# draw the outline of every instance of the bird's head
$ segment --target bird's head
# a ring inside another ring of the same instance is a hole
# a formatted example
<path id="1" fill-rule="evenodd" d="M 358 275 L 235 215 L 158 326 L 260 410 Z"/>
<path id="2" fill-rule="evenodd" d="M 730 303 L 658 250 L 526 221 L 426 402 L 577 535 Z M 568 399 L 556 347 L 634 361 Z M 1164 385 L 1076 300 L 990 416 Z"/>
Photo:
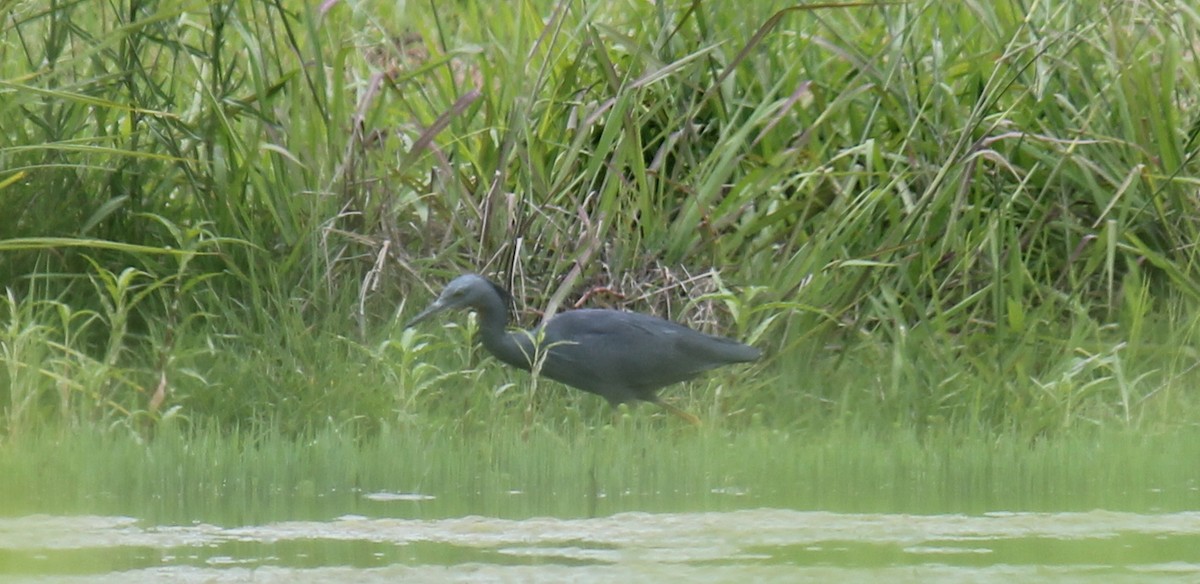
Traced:
<path id="1" fill-rule="evenodd" d="M 504 310 L 507 293 L 498 286 L 485 278 L 475 274 L 464 274 L 451 281 L 435 301 L 406 324 L 406 328 L 411 327 L 437 313 L 445 310 L 472 307 L 477 310 L 481 310 L 499 303 Z"/>

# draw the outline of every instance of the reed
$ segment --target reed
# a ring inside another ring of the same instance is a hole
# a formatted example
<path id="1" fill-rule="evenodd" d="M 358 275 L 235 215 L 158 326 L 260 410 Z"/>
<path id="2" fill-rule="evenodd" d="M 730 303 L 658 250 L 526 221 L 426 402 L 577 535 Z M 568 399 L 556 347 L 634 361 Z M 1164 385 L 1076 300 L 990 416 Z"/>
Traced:
<path id="1" fill-rule="evenodd" d="M 201 522 L 230 526 L 293 520 L 327 520 L 350 513 L 386 517 L 435 518 L 480 515 L 509 518 L 606 516 L 623 511 L 674 512 L 719 511 L 763 507 L 860 513 L 981 513 L 993 511 L 1090 511 L 1176 512 L 1195 508 L 1200 471 L 1182 460 L 1196 460 L 1200 453 L 1195 429 L 1158 434 L 1114 430 L 1083 432 L 1035 442 L 1014 434 L 955 433 L 921 435 L 913 431 L 846 427 L 828 432 L 794 433 L 761 428 L 737 431 L 667 427 L 666 421 L 633 420 L 567 435 L 537 426 L 522 440 L 520 418 L 473 434 L 392 427 L 367 440 L 332 429 L 296 436 L 271 428 L 237 430 L 161 428 L 156 440 L 145 442 L 137 433 L 94 430 L 28 435 L 0 450 L 0 514 L 11 516 L 33 513 L 137 516 L 153 525 Z"/>
<path id="2" fill-rule="evenodd" d="M 507 423 L 525 378 L 500 371 L 466 341 L 471 325 L 413 335 L 395 324 L 450 276 L 466 270 L 493 273 L 511 285 L 524 321 L 552 302 L 573 302 L 596 284 L 625 293 L 609 301 L 746 339 L 769 352 L 765 363 L 667 394 L 718 428 L 949 428 L 1037 437 L 1091 425 L 1142 429 L 1196 424 L 1197 218 L 1194 202 L 1200 18 L 1186 8 L 1154 2 L 1033 3 L 927 1 L 828 5 L 538 1 L 490 3 L 284 2 L 152 3 L 124 0 L 95 5 L 0 1 L 0 277 L 8 292 L 0 306 L 0 436 L 10 437 L 46 426 L 152 429 L 165 421 L 238 427 L 271 423 L 297 434 L 327 426 L 372 435 L 394 425 L 422 424 L 464 434 Z M 592 427 L 609 413 L 578 395 L 542 391 L 550 429 Z"/>

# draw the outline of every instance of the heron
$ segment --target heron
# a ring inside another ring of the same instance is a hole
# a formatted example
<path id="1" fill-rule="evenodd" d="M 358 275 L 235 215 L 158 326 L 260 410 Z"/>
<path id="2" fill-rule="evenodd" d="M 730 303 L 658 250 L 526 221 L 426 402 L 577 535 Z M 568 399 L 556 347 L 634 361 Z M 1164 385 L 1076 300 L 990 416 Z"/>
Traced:
<path id="1" fill-rule="evenodd" d="M 497 284 L 477 274 L 464 274 L 451 281 L 436 300 L 405 325 L 409 328 L 444 310 L 470 308 L 478 314 L 481 341 L 486 350 L 503 362 L 604 398 L 613 406 L 640 401 L 651 402 L 697 426 L 700 422 L 697 417 L 661 399 L 656 393 L 661 388 L 691 379 L 708 370 L 727 365 L 757 361 L 763 354 L 759 349 L 728 338 L 707 334 L 655 316 L 613 309 L 576 309 L 557 314 L 536 329 L 509 331 L 508 292 Z"/>

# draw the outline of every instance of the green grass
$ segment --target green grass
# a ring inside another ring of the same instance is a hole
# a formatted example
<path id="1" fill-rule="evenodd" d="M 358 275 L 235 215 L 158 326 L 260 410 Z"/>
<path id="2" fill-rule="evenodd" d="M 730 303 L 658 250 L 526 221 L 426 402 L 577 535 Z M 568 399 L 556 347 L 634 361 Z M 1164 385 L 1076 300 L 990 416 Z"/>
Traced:
<path id="1" fill-rule="evenodd" d="M 990 511 L 1064 511 L 1097 509 L 1160 512 L 1193 509 L 1200 495 L 1200 473 L 1195 465 L 1179 463 L 1200 456 L 1196 431 L 1150 434 L 1124 431 L 1080 432 L 1066 438 L 1032 441 L 1011 434 L 919 436 L 913 433 L 846 427 L 827 432 L 789 433 L 758 427 L 732 432 L 629 419 L 619 425 L 588 429 L 569 435 L 538 427 L 523 441 L 516 423 L 462 434 L 392 427 L 366 440 L 330 429 L 296 438 L 273 430 L 187 431 L 166 427 L 149 443 L 128 432 L 66 432 L 29 437 L 0 450 L 0 515 L 84 513 L 127 515 L 158 523 L 204 522 L 231 525 L 302 519 L 324 520 L 347 514 L 433 518 L 479 514 L 504 517 L 607 515 L 628 510 L 687 512 L 757 507 L 891 513 L 978 513 Z M 414 502 L 374 502 L 363 497 L 376 492 L 419 494 L 433 498 Z"/>
<path id="2" fill-rule="evenodd" d="M 522 325 L 551 303 L 571 303 L 597 284 L 626 294 L 613 302 L 748 340 L 769 353 L 765 362 L 670 391 L 667 396 L 720 430 L 766 427 L 788 432 L 854 426 L 910 432 L 1014 433 L 1027 439 L 1106 426 L 1145 431 L 1195 426 L 1197 268 L 1196 151 L 1200 14 L 1188 7 L 1148 1 L 1073 3 L 937 1 L 822 7 L 758 1 L 748 7 L 702 2 L 301 3 L 291 2 L 152 3 L 124 0 L 100 5 L 0 1 L 0 195 L 7 213 L 0 223 L 0 401 L 0 437 L 7 440 L 50 427 L 153 430 L 161 422 L 242 427 L 269 424 L 294 435 L 330 427 L 369 436 L 399 424 L 462 433 L 506 427 L 525 410 L 527 378 L 503 371 L 468 343 L 470 324 L 402 333 L 397 325 L 452 276 L 466 270 L 490 273 L 513 288 Z M 538 423 L 567 438 L 610 417 L 594 398 L 556 390 L 538 392 Z"/>

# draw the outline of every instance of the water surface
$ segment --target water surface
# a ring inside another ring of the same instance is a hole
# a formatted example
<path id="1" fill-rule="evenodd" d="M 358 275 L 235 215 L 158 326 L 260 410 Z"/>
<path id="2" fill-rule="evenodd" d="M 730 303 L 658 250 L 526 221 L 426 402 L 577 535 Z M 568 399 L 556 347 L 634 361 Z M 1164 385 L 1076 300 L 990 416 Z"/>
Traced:
<path id="1" fill-rule="evenodd" d="M 1200 582 L 1200 433 L 1080 432 L 1045 441 L 1002 436 L 877 436 L 863 432 L 795 434 L 771 430 L 701 431 L 648 424 L 610 427 L 576 433 L 497 431 L 483 435 L 399 430 L 368 440 L 331 432 L 300 439 L 275 434 L 161 433 L 153 440 L 67 433 L 0 445 L 0 582 L 440 582 L 473 581 L 506 582 L 856 582 Z"/>
<path id="2" fill-rule="evenodd" d="M 854 514 L 751 508 L 739 511 L 696 513 L 619 513 L 608 517 L 503 519 L 475 516 L 430 520 L 344 516 L 325 521 L 285 521 L 230 527 L 209 524 L 155 525 L 129 517 L 34 515 L 0 520 L 0 561 L 5 581 L 118 582 L 161 580 L 177 582 L 478 581 L 509 582 L 658 582 L 682 579 L 693 582 L 749 580 L 790 582 L 863 581 L 915 582 L 1162 581 L 1195 582 L 1200 576 L 1200 512 L 1149 514 L 1101 511 L 1069 513 L 992 513 L 973 515 Z"/>

